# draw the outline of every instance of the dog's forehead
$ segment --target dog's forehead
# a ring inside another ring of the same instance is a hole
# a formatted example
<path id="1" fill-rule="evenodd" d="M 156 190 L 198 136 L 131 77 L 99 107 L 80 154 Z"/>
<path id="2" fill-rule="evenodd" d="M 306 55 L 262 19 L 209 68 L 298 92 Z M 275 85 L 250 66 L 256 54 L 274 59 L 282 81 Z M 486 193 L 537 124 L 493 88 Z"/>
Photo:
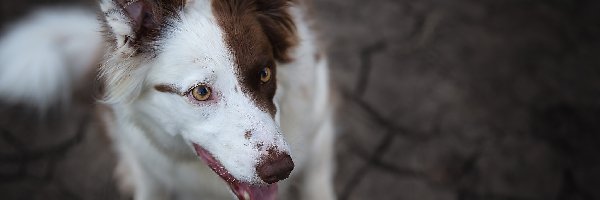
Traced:
<path id="1" fill-rule="evenodd" d="M 171 83 L 176 84 L 184 89 L 200 82 L 205 82 L 216 81 L 217 75 L 219 80 L 235 78 L 235 72 L 233 68 L 234 59 L 231 51 L 227 46 L 224 40 L 224 33 L 218 25 L 210 7 L 210 4 L 205 1 L 194 1 L 188 4 L 184 12 L 180 14 L 177 20 L 173 20 L 166 31 L 163 38 L 158 45 L 161 47 L 156 60 L 156 66 L 152 68 L 151 78 L 156 84 L 167 83 Z"/>
<path id="2" fill-rule="evenodd" d="M 172 78 L 180 83 L 192 85 L 196 82 L 205 80 L 214 76 L 218 82 L 222 80 L 226 83 L 231 83 L 234 78 L 235 85 L 251 99 L 257 107 L 273 115 L 276 108 L 273 102 L 273 98 L 275 91 L 276 82 L 274 75 L 270 84 L 261 84 L 260 79 L 260 71 L 269 66 L 275 74 L 275 68 L 271 44 L 255 15 L 242 12 L 233 13 L 228 11 L 230 5 L 221 1 L 211 1 L 211 5 L 206 5 L 206 2 L 189 5 L 179 19 L 172 27 L 170 37 L 164 41 L 160 58 L 165 62 L 158 63 L 163 68 L 168 68 L 175 65 L 178 69 L 167 69 L 163 71 L 180 71 L 176 73 L 187 73 L 185 80 Z M 160 75 L 165 78 L 165 73 Z"/>

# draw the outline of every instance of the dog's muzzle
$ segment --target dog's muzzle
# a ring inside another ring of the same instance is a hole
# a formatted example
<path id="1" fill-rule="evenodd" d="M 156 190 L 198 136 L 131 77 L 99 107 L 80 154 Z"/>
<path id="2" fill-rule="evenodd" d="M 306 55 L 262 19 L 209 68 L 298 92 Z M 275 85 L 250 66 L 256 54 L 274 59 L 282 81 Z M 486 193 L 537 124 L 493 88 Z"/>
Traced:
<path id="1" fill-rule="evenodd" d="M 225 181 L 227 182 L 236 197 L 241 200 L 275 200 L 277 196 L 277 182 L 286 178 L 289 176 L 294 167 L 294 164 L 289 154 L 278 151 L 274 148 L 267 150 L 267 154 L 262 157 L 256 166 L 256 172 L 260 179 L 268 184 L 253 183 L 240 181 L 233 177 L 226 168 L 205 149 L 200 146 L 200 145 L 193 143 L 194 148 L 198 156 L 218 175 Z"/>

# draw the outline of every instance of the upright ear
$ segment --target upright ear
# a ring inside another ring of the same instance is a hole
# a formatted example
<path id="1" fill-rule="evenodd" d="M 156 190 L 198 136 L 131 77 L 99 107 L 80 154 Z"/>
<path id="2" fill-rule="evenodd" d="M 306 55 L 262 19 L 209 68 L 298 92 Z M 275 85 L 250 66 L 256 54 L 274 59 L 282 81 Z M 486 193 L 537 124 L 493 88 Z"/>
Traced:
<path id="1" fill-rule="evenodd" d="M 288 62 L 292 60 L 288 52 L 290 48 L 297 44 L 298 39 L 296 33 L 295 25 L 291 15 L 290 14 L 288 8 L 293 1 L 294 0 L 256 0 L 256 8 L 258 12 L 258 19 L 263 27 L 263 29 L 271 43 L 273 48 L 273 54 L 276 59 L 282 62 Z"/>
<path id="2" fill-rule="evenodd" d="M 105 26 L 108 39 L 113 42 L 116 48 L 124 48 L 129 49 L 135 53 L 152 51 L 153 47 L 152 43 L 160 37 L 161 31 L 168 23 L 169 18 L 174 17 L 185 5 L 186 0 L 102 0 L 101 5 L 101 9 L 105 17 Z"/>

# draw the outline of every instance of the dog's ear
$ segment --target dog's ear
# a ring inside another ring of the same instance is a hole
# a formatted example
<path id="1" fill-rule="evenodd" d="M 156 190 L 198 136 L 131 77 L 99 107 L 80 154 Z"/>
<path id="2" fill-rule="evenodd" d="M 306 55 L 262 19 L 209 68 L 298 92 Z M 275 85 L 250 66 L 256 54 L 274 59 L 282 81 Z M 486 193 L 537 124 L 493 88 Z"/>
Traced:
<path id="1" fill-rule="evenodd" d="M 276 59 L 282 62 L 292 61 L 288 53 L 290 48 L 297 44 L 297 38 L 295 25 L 288 9 L 293 0 L 256 0 L 256 8 L 258 12 L 258 19 L 262 26 L 264 31 L 273 47 L 273 54 Z"/>
<path id="2" fill-rule="evenodd" d="M 132 100 L 141 93 L 143 82 L 147 68 L 141 67 L 149 58 L 153 58 L 156 47 L 156 42 L 169 24 L 170 20 L 176 17 L 185 5 L 186 0 L 101 0 L 100 6 L 104 16 L 104 32 L 108 47 L 104 60 L 100 68 L 100 76 L 106 89 L 105 93 L 104 102 L 111 103 L 123 102 Z"/>
<path id="3" fill-rule="evenodd" d="M 160 36 L 162 29 L 167 25 L 169 17 L 175 17 L 178 11 L 180 11 L 185 5 L 186 0 L 102 0 L 101 5 L 101 9 L 105 17 L 105 28 L 108 39 L 112 41 L 116 48 L 126 48 L 130 49 L 136 53 L 151 51 L 153 42 Z"/>

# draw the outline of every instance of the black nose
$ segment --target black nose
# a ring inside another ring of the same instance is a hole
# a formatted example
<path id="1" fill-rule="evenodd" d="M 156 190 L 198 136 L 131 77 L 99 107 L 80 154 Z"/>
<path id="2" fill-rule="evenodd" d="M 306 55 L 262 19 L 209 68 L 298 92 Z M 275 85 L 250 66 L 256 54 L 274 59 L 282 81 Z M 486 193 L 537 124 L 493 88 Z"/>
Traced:
<path id="1" fill-rule="evenodd" d="M 269 154 L 264 158 L 262 160 L 256 167 L 257 172 L 259 177 L 266 183 L 271 184 L 281 180 L 286 179 L 294 168 L 294 164 L 289 154 L 285 153 L 277 152 L 273 151 L 269 151 Z"/>

